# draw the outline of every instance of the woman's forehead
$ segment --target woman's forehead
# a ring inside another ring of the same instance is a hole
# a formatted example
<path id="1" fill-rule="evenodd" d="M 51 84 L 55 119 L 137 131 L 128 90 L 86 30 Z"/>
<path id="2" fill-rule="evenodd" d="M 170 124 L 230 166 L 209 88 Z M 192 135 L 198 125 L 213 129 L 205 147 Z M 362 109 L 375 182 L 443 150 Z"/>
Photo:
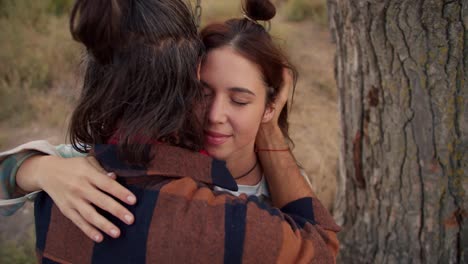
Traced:
<path id="1" fill-rule="evenodd" d="M 263 77 L 258 65 L 252 62 L 246 58 L 229 46 L 224 46 L 224 47 L 211 50 L 207 55 L 202 65 L 202 79 L 209 83 L 214 82 L 231 83 L 229 82 L 243 83 L 253 85 L 259 85 L 263 86 Z"/>
<path id="2" fill-rule="evenodd" d="M 221 47 L 213 49 L 208 51 L 204 62 L 217 63 L 222 63 L 233 62 L 231 64 L 241 65 L 250 68 L 254 67 L 258 69 L 258 65 L 247 58 L 241 53 L 236 50 L 236 49 L 229 45 L 226 45 Z"/>

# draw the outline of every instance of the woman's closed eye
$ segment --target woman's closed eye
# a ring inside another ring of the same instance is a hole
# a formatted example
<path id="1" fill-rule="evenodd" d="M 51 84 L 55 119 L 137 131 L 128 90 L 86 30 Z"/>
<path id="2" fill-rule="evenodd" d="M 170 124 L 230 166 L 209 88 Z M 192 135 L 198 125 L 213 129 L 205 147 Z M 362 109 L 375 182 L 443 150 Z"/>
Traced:
<path id="1" fill-rule="evenodd" d="M 229 89 L 231 101 L 234 104 L 238 106 L 244 106 L 250 104 L 254 100 L 256 96 L 253 92 L 248 89 L 240 87 L 231 87 Z"/>
<path id="2" fill-rule="evenodd" d="M 231 102 L 236 105 L 240 106 L 244 106 L 249 104 L 250 103 L 249 101 L 236 98 L 231 98 Z"/>

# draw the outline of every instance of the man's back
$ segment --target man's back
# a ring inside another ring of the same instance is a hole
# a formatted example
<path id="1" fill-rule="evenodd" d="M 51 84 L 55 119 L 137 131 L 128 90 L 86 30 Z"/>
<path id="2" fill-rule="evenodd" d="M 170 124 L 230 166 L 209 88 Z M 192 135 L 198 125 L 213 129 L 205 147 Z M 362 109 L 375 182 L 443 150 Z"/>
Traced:
<path id="1" fill-rule="evenodd" d="M 237 197 L 227 194 L 214 192 L 208 187 L 215 185 L 229 189 L 236 189 L 237 185 L 222 161 L 214 160 L 206 156 L 179 148 L 160 145 L 153 149 L 154 159 L 147 168 L 124 166 L 117 158 L 115 146 L 97 146 L 95 155 L 107 171 L 115 171 L 124 185 L 137 196 L 138 204 L 127 208 L 135 215 L 135 224 L 127 226 L 109 214 L 101 211 L 123 231 L 119 239 L 107 238 L 101 243 L 95 243 L 83 234 L 73 223 L 63 216 L 47 194 L 43 193 L 37 198 L 35 207 L 38 256 L 42 263 L 58 262 L 65 263 L 262 263 L 334 262 L 338 248 L 336 233 L 339 228 L 317 199 L 307 197 L 292 202 L 280 210 L 262 203 L 255 197 Z"/>

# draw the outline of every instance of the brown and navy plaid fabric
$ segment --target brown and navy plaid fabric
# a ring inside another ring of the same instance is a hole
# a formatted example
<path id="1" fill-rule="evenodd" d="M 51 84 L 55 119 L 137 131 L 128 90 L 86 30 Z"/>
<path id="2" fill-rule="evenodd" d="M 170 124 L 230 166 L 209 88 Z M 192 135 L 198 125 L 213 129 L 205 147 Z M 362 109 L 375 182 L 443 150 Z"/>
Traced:
<path id="1" fill-rule="evenodd" d="M 95 148 L 96 157 L 107 171 L 115 171 L 119 177 L 119 181 L 137 196 L 138 204 L 126 207 L 135 215 L 135 223 L 129 226 L 105 212 L 99 211 L 112 221 L 122 230 L 120 238 L 116 239 L 106 237 L 102 243 L 95 243 L 84 235 L 73 223 L 63 216 L 51 199 L 44 191 L 36 198 L 35 211 L 38 259 L 40 263 L 217 263 L 334 263 L 338 249 L 338 241 L 335 233 L 340 229 L 327 211 L 316 198 L 306 197 L 292 202 L 279 210 L 259 201 L 255 196 L 248 197 L 244 195 L 237 197 L 221 192 L 215 192 L 210 188 L 214 185 L 233 190 L 237 189 L 236 183 L 223 162 L 204 155 L 179 148 L 163 145 L 153 146 L 154 159 L 148 167 L 128 166 L 119 161 L 116 147 L 112 145 L 100 145 Z"/>

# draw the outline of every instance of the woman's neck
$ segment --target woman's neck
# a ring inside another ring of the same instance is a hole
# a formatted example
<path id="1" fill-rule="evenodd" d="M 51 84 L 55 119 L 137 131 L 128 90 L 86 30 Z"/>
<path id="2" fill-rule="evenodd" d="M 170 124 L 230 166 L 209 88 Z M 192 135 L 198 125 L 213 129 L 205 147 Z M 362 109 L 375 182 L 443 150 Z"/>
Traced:
<path id="1" fill-rule="evenodd" d="M 262 176 L 262 170 L 260 164 L 256 164 L 259 162 L 256 155 L 253 150 L 246 155 L 242 154 L 243 155 L 234 155 L 226 160 L 226 164 L 233 177 L 236 179 L 237 184 L 246 185 L 255 185 L 261 180 Z"/>

